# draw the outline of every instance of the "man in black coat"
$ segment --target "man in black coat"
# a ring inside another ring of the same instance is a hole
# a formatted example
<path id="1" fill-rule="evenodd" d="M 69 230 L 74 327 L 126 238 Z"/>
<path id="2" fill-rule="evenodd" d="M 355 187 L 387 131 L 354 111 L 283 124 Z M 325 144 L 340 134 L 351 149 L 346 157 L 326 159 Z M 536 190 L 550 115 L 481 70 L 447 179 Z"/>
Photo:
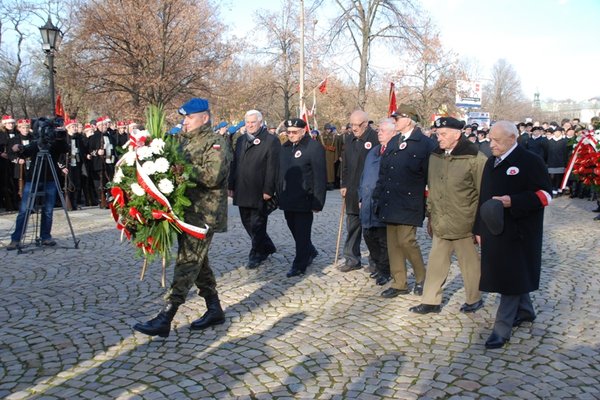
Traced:
<path id="1" fill-rule="evenodd" d="M 360 245 L 362 228 L 359 215 L 358 190 L 366 156 L 371 149 L 379 144 L 377 134 L 368 124 L 368 114 L 361 110 L 355 110 L 350 117 L 351 135 L 346 136 L 342 158 L 341 195 L 345 201 L 347 237 L 344 247 L 345 264 L 340 267 L 340 271 L 347 272 L 361 268 L 361 260 Z"/>
<path id="2" fill-rule="evenodd" d="M 514 124 L 508 121 L 498 121 L 492 128 L 489 134 L 493 156 L 488 159 L 483 172 L 478 212 L 474 230 L 481 244 L 481 274 L 480 291 L 500 293 L 500 302 L 493 330 L 485 345 L 489 349 L 502 347 L 510 339 L 512 328 L 526 322 L 531 322 L 536 318 L 529 293 L 538 289 L 540 277 L 544 210 L 551 200 L 550 193 L 552 189 L 543 160 L 517 144 L 518 132 Z M 491 212 L 488 206 L 497 208 Z"/>
<path id="3" fill-rule="evenodd" d="M 276 191 L 279 164 L 280 142 L 276 136 L 270 134 L 263 124 L 263 116 L 258 110 L 249 110 L 245 116 L 246 133 L 238 137 L 235 146 L 234 158 L 231 167 L 229 179 L 229 194 L 233 199 L 233 204 L 238 206 L 242 223 L 251 239 L 252 245 L 249 255 L 248 269 L 255 269 L 271 254 L 276 252 L 276 248 L 267 232 L 268 217 L 267 202 L 271 201 Z"/>
<path id="4" fill-rule="evenodd" d="M 378 181 L 374 193 L 378 218 L 386 225 L 387 243 L 391 274 L 393 281 L 390 287 L 382 292 L 382 296 L 388 298 L 410 293 L 407 282 L 406 259 L 410 262 L 413 268 L 415 277 L 414 294 L 422 295 L 425 276 L 425 267 L 421 251 L 416 239 L 416 228 L 422 226 L 425 215 L 425 189 L 428 172 L 429 155 L 437 146 L 436 142 L 423 134 L 416 125 L 417 113 L 410 107 L 401 105 L 393 116 L 396 121 L 396 130 L 401 132 L 389 141 L 381 161 Z"/>
<path id="5" fill-rule="evenodd" d="M 325 154 L 325 150 L 319 142 L 312 140 L 305 130 L 307 124 L 301 119 L 296 118 L 285 121 L 288 140 L 282 146 L 280 156 L 279 181 L 278 186 L 279 208 L 284 211 L 285 219 L 295 241 L 296 249 L 296 254 L 290 270 L 289 270 L 286 277 L 291 277 L 304 274 L 308 265 L 310 265 L 318 253 L 311 240 L 311 232 L 314 213 L 322 210 L 325 202 L 327 183 L 327 174 Z"/>

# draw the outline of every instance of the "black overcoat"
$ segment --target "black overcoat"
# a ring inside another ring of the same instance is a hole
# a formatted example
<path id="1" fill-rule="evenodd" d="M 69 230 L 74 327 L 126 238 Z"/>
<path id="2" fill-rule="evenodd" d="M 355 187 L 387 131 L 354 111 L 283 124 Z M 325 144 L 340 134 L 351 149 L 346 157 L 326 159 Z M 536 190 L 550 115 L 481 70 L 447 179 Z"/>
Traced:
<path id="1" fill-rule="evenodd" d="M 234 157 L 231 166 L 229 178 L 229 190 L 234 190 L 233 204 L 240 207 L 257 208 L 263 208 L 263 193 L 273 196 L 276 191 L 279 163 L 279 156 L 281 145 L 277 137 L 268 133 L 264 126 L 260 131 L 255 134 L 255 139 L 249 140 L 248 135 L 244 134 L 239 137 L 236 142 Z"/>
<path id="2" fill-rule="evenodd" d="M 379 178 L 373 195 L 375 200 L 377 217 L 385 224 L 400 224 L 421 227 L 425 214 L 425 189 L 428 173 L 429 155 L 437 146 L 436 142 L 423 134 L 417 126 L 405 142 L 401 143 L 401 135 L 394 136 L 388 143 L 380 163 Z"/>
<path id="3" fill-rule="evenodd" d="M 293 145 L 289 140 L 281 146 L 278 192 L 279 208 L 285 211 L 302 212 L 319 211 L 323 209 L 326 197 L 327 175 L 324 147 L 306 134 L 297 145 Z"/>
<path id="4" fill-rule="evenodd" d="M 481 271 L 480 290 L 510 295 L 524 294 L 538 289 L 540 278 L 544 207 L 544 192 L 551 193 L 552 188 L 544 162 L 541 158 L 519 145 L 494 169 L 494 156 L 488 159 L 483 172 L 478 210 L 482 203 L 495 196 L 509 195 L 511 199 L 511 208 L 504 208 L 504 231 L 499 235 L 493 235 L 482 221 L 478 212 L 474 229 L 474 233 L 481 236 Z"/>
<path id="5" fill-rule="evenodd" d="M 353 215 L 359 215 L 358 195 L 358 190 L 366 156 L 368 152 L 379 144 L 377 134 L 369 125 L 360 138 L 352 134 L 346 136 L 342 158 L 342 164 L 341 187 L 346 189 L 345 201 L 346 213 Z"/>

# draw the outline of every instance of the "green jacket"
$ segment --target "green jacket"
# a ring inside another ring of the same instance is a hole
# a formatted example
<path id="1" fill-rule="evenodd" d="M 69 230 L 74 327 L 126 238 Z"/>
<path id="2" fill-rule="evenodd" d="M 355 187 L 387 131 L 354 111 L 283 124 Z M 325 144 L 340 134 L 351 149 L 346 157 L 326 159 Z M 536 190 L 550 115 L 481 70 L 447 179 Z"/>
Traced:
<path id="1" fill-rule="evenodd" d="M 227 228 L 227 187 L 230 164 L 232 160 L 231 150 L 223 137 L 212 130 L 210 124 L 206 124 L 201 127 L 189 132 L 182 132 L 178 135 L 183 153 L 186 158 L 194 167 L 195 176 L 192 180 L 198 185 L 194 188 L 187 189 L 186 194 L 193 204 L 186 211 L 184 216 L 185 222 L 202 227 L 206 224 L 214 232 L 225 232 Z"/>
<path id="2" fill-rule="evenodd" d="M 487 160 L 486 156 L 478 150 L 477 145 L 472 143 L 462 136 L 450 155 L 446 155 L 444 150 L 438 148 L 431 153 L 429 161 L 428 176 L 428 183 L 429 193 L 427 199 L 427 210 L 434 235 L 440 238 L 450 240 L 461 239 L 471 236 L 476 214 L 483 168 Z"/>

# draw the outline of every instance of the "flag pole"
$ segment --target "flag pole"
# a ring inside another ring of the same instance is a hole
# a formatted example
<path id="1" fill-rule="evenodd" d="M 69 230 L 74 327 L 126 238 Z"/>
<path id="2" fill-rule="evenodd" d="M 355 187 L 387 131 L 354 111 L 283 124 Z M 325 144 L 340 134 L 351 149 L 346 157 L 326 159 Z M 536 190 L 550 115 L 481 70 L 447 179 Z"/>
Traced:
<path id="1" fill-rule="evenodd" d="M 299 80 L 299 102 L 300 116 L 305 109 L 304 106 L 304 50 L 304 21 L 305 17 L 304 12 L 304 0 L 300 0 L 300 57 L 299 64 L 300 62 L 299 71 L 300 75 Z"/>

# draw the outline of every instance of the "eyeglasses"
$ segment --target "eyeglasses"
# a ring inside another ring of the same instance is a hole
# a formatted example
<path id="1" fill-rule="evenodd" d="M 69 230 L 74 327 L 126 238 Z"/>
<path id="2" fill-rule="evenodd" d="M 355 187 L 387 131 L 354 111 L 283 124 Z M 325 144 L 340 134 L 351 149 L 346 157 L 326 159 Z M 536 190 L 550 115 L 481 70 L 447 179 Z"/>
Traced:
<path id="1" fill-rule="evenodd" d="M 287 130 L 286 132 L 287 134 L 291 134 L 304 133 L 304 130 Z"/>

